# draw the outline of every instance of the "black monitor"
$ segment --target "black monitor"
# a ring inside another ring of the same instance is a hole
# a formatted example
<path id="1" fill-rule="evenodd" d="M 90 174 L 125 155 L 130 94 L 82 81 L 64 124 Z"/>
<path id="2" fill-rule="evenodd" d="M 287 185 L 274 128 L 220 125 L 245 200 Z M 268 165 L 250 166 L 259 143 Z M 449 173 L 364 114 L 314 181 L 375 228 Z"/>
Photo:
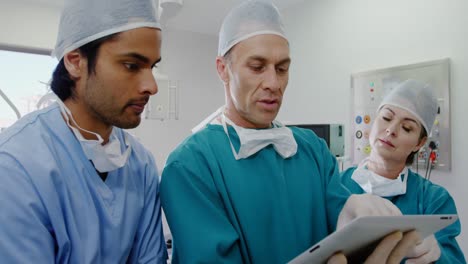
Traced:
<path id="1" fill-rule="evenodd" d="M 299 124 L 295 125 L 290 125 L 293 126 L 313 130 L 317 136 L 324 139 L 329 149 L 330 147 L 330 124 Z"/>

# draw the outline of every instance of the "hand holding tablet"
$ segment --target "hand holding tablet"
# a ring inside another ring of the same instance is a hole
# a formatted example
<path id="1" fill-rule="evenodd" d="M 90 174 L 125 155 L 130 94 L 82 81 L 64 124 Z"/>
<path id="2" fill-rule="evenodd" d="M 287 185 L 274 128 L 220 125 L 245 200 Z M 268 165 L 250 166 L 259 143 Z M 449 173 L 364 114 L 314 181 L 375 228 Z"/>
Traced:
<path id="1" fill-rule="evenodd" d="M 402 216 L 369 216 L 357 218 L 341 229 L 336 231 L 295 258 L 288 263 L 294 264 L 311 263 L 325 263 L 334 254 L 340 252 L 344 254 L 347 258 L 349 263 L 362 263 L 372 252 L 381 239 L 392 233 L 399 231 L 404 233 L 415 229 L 419 233 L 421 240 L 451 224 L 458 219 L 457 215 L 404 215 Z"/>

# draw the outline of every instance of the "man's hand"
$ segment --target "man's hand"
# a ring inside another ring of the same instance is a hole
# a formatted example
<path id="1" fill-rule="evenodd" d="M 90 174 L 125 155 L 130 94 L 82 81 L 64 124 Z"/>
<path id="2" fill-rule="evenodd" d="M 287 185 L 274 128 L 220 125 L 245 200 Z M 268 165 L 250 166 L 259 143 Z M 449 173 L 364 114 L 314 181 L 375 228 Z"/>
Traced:
<path id="1" fill-rule="evenodd" d="M 399 231 L 386 236 L 383 240 L 382 240 L 371 254 L 367 258 L 365 262 L 367 264 L 381 263 L 392 264 L 398 264 L 406 257 L 419 257 L 425 254 L 424 252 L 432 254 L 437 253 L 427 249 L 424 245 L 417 249 L 415 248 L 420 240 L 419 232 L 414 231 L 408 232 L 404 234 Z M 398 207 L 386 199 L 370 194 L 363 194 L 359 195 L 351 195 L 346 202 L 338 218 L 337 229 L 339 229 L 346 225 L 356 218 L 364 216 L 398 216 L 402 214 Z M 347 264 L 346 257 L 341 253 L 337 253 L 328 260 L 328 264 Z M 429 262 L 420 262 L 424 264 Z"/>
<path id="2" fill-rule="evenodd" d="M 387 200 L 378 196 L 370 194 L 362 194 L 358 195 L 351 195 L 346 202 L 339 216 L 337 225 L 337 229 L 341 228 L 356 218 L 364 216 L 387 216 L 396 215 L 394 216 L 402 215 L 401 211 L 394 204 Z"/>
<path id="3" fill-rule="evenodd" d="M 409 264 L 423 264 L 432 263 L 436 261 L 440 258 L 441 252 L 440 248 L 436 239 L 433 234 L 425 239 L 410 251 L 407 256 L 408 260 L 404 263 Z"/>
<path id="4" fill-rule="evenodd" d="M 399 231 L 391 234 L 385 237 L 379 244 L 370 256 L 366 260 L 365 264 L 376 264 L 380 263 L 393 264 L 397 264 L 401 262 L 415 246 L 420 240 L 419 233 L 415 231 L 411 231 L 404 234 Z"/>
<path id="5" fill-rule="evenodd" d="M 420 239 L 418 232 L 414 231 L 409 232 L 403 235 L 402 232 L 398 231 L 391 234 L 387 236 L 381 241 L 373 252 L 368 257 L 365 262 L 365 264 L 397 264 L 401 262 L 408 254 L 414 247 Z M 330 258 L 327 262 L 327 264 L 347 264 L 347 260 L 345 256 L 341 253 L 337 253 Z"/>
<path id="6" fill-rule="evenodd" d="M 328 259 L 327 264 L 347 264 L 347 260 L 345 255 L 341 253 L 338 253 L 332 256 L 332 257 Z"/>

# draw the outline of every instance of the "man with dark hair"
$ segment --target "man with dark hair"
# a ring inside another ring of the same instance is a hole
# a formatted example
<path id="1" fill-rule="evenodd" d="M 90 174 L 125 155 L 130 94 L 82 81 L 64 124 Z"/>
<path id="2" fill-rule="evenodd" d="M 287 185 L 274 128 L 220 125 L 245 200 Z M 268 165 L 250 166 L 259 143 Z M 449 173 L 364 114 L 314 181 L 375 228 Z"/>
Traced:
<path id="1" fill-rule="evenodd" d="M 152 0 L 114 0 L 111 5 L 106 1 L 80 0 L 66 0 L 60 22 L 58 38 L 53 54 L 60 61 L 53 74 L 52 89 L 58 97 L 57 103 L 24 117 L 0 135 L 0 238 L 0 257 L 4 263 L 165 263 L 167 256 L 161 224 L 158 175 L 153 156 L 136 140 L 122 129 L 137 127 L 141 120 L 141 114 L 150 96 L 155 94 L 158 88 L 151 69 L 161 60 L 161 32 Z"/>
<path id="2" fill-rule="evenodd" d="M 52 91 L 58 96 L 60 100 L 65 101 L 68 97 L 73 96 L 74 79 L 73 81 L 65 66 L 63 57 L 59 62 L 53 73 L 52 79 L 51 86 Z M 96 58 L 99 47 L 105 42 L 116 38 L 116 34 L 112 34 L 107 36 L 97 39 L 78 48 L 80 52 L 87 60 L 87 64 L 88 72 L 97 73 L 95 72 L 96 64 Z"/>

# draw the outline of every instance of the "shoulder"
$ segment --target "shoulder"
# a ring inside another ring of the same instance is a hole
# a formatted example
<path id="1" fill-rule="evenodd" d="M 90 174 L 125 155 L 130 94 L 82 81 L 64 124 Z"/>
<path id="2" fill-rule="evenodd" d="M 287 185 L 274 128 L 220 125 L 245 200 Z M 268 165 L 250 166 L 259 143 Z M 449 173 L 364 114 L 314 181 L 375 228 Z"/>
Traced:
<path id="1" fill-rule="evenodd" d="M 217 173 L 223 168 L 220 167 L 230 163 L 226 160 L 228 155 L 226 154 L 228 150 L 230 154 L 230 145 L 225 134 L 222 126 L 216 125 L 207 125 L 205 128 L 189 136 L 176 147 L 169 155 L 162 173 L 161 180 L 161 189 L 162 197 L 164 197 L 164 192 L 175 187 L 180 185 L 182 182 L 186 184 L 196 182 L 205 186 L 212 186 L 213 179 L 214 175 L 221 175 Z"/>
<path id="2" fill-rule="evenodd" d="M 222 126 L 218 125 L 207 125 L 205 128 L 189 136 L 178 145 L 170 155 L 170 157 L 183 157 L 188 156 L 192 158 L 204 156 L 209 155 L 216 155 L 215 153 L 220 150 L 230 146 L 228 139 L 226 135 Z"/>
<path id="3" fill-rule="evenodd" d="M 189 136 L 174 149 L 170 154 L 167 160 L 163 171 L 162 180 L 170 175 L 179 178 L 183 176 L 188 177 L 210 178 L 214 175 L 220 175 L 219 172 L 226 168 L 236 167 L 238 169 L 242 168 L 241 164 L 246 164 L 241 162 L 237 162 L 232 154 L 231 145 L 222 125 L 212 125 L 210 124 L 201 130 Z M 238 137 L 234 133 L 230 133 L 231 139 Z"/>
<path id="4" fill-rule="evenodd" d="M 36 141 L 44 137 L 44 133 L 48 130 L 47 128 L 53 127 L 55 123 L 48 123 L 52 118 L 50 117 L 59 115 L 59 109 L 53 106 L 49 107 L 41 110 L 35 111 L 23 117 L 8 128 L 0 134 L 0 147 L 3 149 L 15 149 L 15 146 L 30 145 L 30 143 L 41 143 Z"/>
<path id="5" fill-rule="evenodd" d="M 409 188 L 414 189 L 420 190 L 426 194 L 434 194 L 444 196 L 450 196 L 449 192 L 443 187 L 428 180 L 423 177 L 417 173 L 414 172 L 410 169 L 408 169 L 408 182 Z"/>
<path id="6" fill-rule="evenodd" d="M 358 167 L 351 167 L 345 170 L 340 173 L 341 177 L 347 178 L 351 178 L 352 176 L 352 175 L 356 169 Z"/>
<path id="7" fill-rule="evenodd" d="M 59 122 L 65 123 L 60 119 L 60 111 L 56 108 L 52 106 L 41 110 L 30 113 L 22 118 L 6 130 L 0 134 L 0 176 L 3 189 L 0 193 L 14 197 L 34 197 L 44 195 L 51 195 L 55 192 L 52 189 L 54 179 L 58 179 L 59 170 L 67 167 L 66 162 L 70 162 L 70 158 L 69 153 L 74 153 L 73 150 L 67 150 L 64 146 L 64 138 L 56 135 L 63 135 L 60 130 Z"/>
<path id="8" fill-rule="evenodd" d="M 73 141 L 74 137 L 61 117 L 60 110 L 55 104 L 44 109 L 33 112 L 23 117 L 5 131 L 0 134 L 0 148 L 1 152 L 15 158 L 21 164 L 26 167 L 37 165 L 44 167 L 48 164 L 54 164 L 54 160 L 66 158 L 62 155 L 68 156 L 73 154 L 74 149 L 70 149 L 77 145 Z"/>
<path id="9" fill-rule="evenodd" d="M 206 142 L 210 142 L 213 140 L 223 140 L 223 139 L 227 141 L 227 137 L 223 127 L 220 125 L 213 125 L 209 124 L 203 129 L 191 135 L 185 140 L 183 144 L 188 145 L 192 144 L 196 144 Z"/>
<path id="10" fill-rule="evenodd" d="M 428 180 L 423 178 L 422 176 L 409 170 L 408 177 L 407 189 L 408 191 L 406 196 L 412 197 L 411 199 L 416 199 L 421 202 L 423 207 L 422 210 L 424 214 L 447 213 L 455 213 L 456 211 L 455 201 L 448 191 L 443 187 Z"/>

